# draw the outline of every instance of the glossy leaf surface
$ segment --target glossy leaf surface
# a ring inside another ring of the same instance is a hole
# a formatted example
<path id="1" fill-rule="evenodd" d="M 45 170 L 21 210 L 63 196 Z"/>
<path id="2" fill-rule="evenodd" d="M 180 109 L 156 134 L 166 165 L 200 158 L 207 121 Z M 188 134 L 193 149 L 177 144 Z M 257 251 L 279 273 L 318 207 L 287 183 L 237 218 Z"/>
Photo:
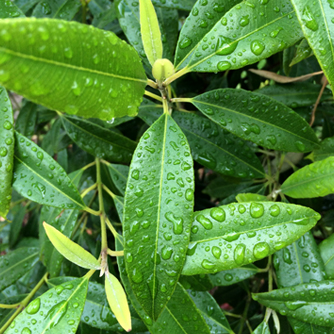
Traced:
<path id="1" fill-rule="evenodd" d="M 332 21 L 334 9 L 334 3 L 330 0 L 327 1 L 323 0 L 310 1 L 312 0 L 292 0 L 291 2 L 294 7 L 305 37 L 318 60 L 330 84 L 333 85 L 334 81 L 334 26 Z"/>
<path id="2" fill-rule="evenodd" d="M 43 225 L 47 235 L 53 245 L 57 250 L 61 254 L 68 260 L 76 264 L 81 267 L 88 269 L 93 269 L 100 270 L 100 264 L 97 259 L 83 248 L 69 239 L 55 228 L 48 224 L 44 222 Z"/>
<path id="3" fill-rule="evenodd" d="M 85 205 L 78 191 L 74 186 L 64 170 L 59 164 L 33 142 L 16 132 L 15 135 L 15 153 L 14 176 L 13 186 L 15 190 L 25 197 L 38 203 L 64 208 L 74 208 L 83 209 Z"/>
<path id="4" fill-rule="evenodd" d="M 334 193 L 334 157 L 328 157 L 330 158 L 313 163 L 302 168 L 294 173 L 282 184 L 281 191 L 285 194 L 291 197 L 296 198 L 312 198 L 316 197 L 325 196 L 329 194 Z"/>
<path id="5" fill-rule="evenodd" d="M 69 331 L 75 333 L 80 321 L 81 314 L 83 310 L 87 292 L 88 284 L 88 280 L 85 278 L 80 278 L 69 282 L 67 282 L 47 291 L 42 295 L 31 302 L 17 317 L 11 326 L 7 329 L 6 334 L 27 333 L 42 333 L 47 332 L 51 334 L 62 333 Z M 34 318 L 36 321 L 29 320 Z"/>
<path id="6" fill-rule="evenodd" d="M 32 15 L 37 18 L 49 18 L 60 19 L 69 21 L 73 19 L 76 13 L 80 10 L 81 6 L 80 0 L 47 0 L 38 3 L 34 9 Z"/>
<path id="7" fill-rule="evenodd" d="M 21 10 L 11 1 L 1 1 L 0 6 L 0 19 L 10 18 L 14 18 L 23 17 L 25 16 Z"/>
<path id="8" fill-rule="evenodd" d="M 33 101 L 44 105 L 52 109 L 87 117 L 96 117 L 106 120 L 127 115 L 136 115 L 146 84 L 146 78 L 138 56 L 133 49 L 110 32 L 103 31 L 92 27 L 74 22 L 68 22 L 60 20 L 9 19 L 1 21 L 0 29 L 4 32 L 1 39 L 0 57 L 1 69 L 0 81 L 4 86 Z M 30 43 L 34 43 L 34 48 L 29 47 Z M 66 71 L 66 78 L 62 77 Z M 20 39 L 20 43 L 15 42 Z M 17 67 L 20 71 L 16 72 Z"/>
<path id="9" fill-rule="evenodd" d="M 280 0 L 278 5 L 277 1 L 271 1 L 259 3 L 257 0 L 249 0 L 240 3 L 227 12 L 196 45 L 192 43 L 192 37 L 190 33 L 185 42 L 184 37 L 179 42 L 179 48 L 184 48 L 195 49 L 189 55 L 182 59 L 176 58 L 177 69 L 188 67 L 186 71 L 211 72 L 224 71 L 230 69 L 237 69 L 258 61 L 280 51 L 289 46 L 297 42 L 302 36 L 302 32 L 290 2 L 286 0 Z M 196 37 L 196 30 L 202 30 L 201 25 L 205 25 L 206 20 L 197 22 L 197 27 L 193 30 Z M 205 2 L 206 6 L 211 6 L 210 2 Z"/>
<path id="10" fill-rule="evenodd" d="M 34 266 L 38 260 L 39 253 L 37 248 L 29 247 L 31 248 L 22 247 L 24 248 L 19 248 L 7 254 L 0 257 L 0 292 L 15 282 L 27 272 L 27 270 Z"/>
<path id="11" fill-rule="evenodd" d="M 125 245 L 124 249 L 127 269 L 130 276 L 131 287 L 135 291 L 137 299 L 144 309 L 153 319 L 157 318 L 168 301 L 167 297 L 172 295 L 184 262 L 189 241 L 194 195 L 194 175 L 190 150 L 185 137 L 173 119 L 165 113 L 145 132 L 138 145 L 131 163 L 124 204 L 124 231 Z M 147 246 L 137 247 L 144 240 Z"/>
<path id="12" fill-rule="evenodd" d="M 186 261 L 182 274 L 187 275 L 210 273 L 236 268 L 263 258 L 290 244 L 312 228 L 320 218 L 319 214 L 309 208 L 284 203 L 260 202 L 246 202 L 241 204 L 231 204 L 201 211 L 195 213 L 192 227 L 191 240 Z"/>
<path id="13" fill-rule="evenodd" d="M 70 138 L 81 148 L 96 157 L 102 158 L 116 162 L 122 162 L 126 163 L 131 161 L 132 154 L 136 146 L 136 143 L 120 134 L 104 128 L 88 120 L 80 119 L 76 117 L 67 116 L 61 118 L 65 129 Z"/>
<path id="14" fill-rule="evenodd" d="M 271 149 L 280 150 L 291 152 L 306 152 L 318 147 L 318 140 L 314 132 L 303 118 L 284 105 L 266 96 L 242 90 L 224 89 L 220 89 L 197 96 L 189 101 L 193 104 L 210 119 L 229 131 L 244 139 L 253 141 L 257 144 Z"/>
<path id="15" fill-rule="evenodd" d="M 0 156 L 0 216 L 5 218 L 9 210 L 11 200 L 12 186 L 12 179 L 14 159 L 14 148 L 13 109 L 6 90 L 2 87 L 0 87 Z"/>
<path id="16" fill-rule="evenodd" d="M 319 244 L 319 248 L 323 262 L 324 262 L 325 268 L 327 274 L 330 278 L 334 278 L 334 235 L 332 234 L 331 236 L 323 241 Z"/>
<path id="17" fill-rule="evenodd" d="M 129 167 L 124 165 L 112 164 L 108 164 L 107 166 L 111 178 L 116 187 L 120 192 L 124 197 L 126 186 L 129 172 Z"/>
<path id="18" fill-rule="evenodd" d="M 296 319 L 313 324 L 318 326 L 333 327 L 334 321 L 332 315 L 334 308 L 333 295 L 334 281 L 322 281 L 315 283 L 306 283 L 291 287 L 274 290 L 270 292 L 255 294 L 253 294 L 253 299 L 266 306 L 278 311 L 283 315 L 291 316 Z"/>

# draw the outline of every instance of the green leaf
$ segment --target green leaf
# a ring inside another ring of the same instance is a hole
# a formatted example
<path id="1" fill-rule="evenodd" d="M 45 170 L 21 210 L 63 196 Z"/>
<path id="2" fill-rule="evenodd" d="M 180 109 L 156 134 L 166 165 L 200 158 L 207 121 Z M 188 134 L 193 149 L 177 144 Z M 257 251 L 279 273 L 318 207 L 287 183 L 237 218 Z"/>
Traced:
<path id="1" fill-rule="evenodd" d="M 19 208 L 17 212 L 14 216 L 13 221 L 12 219 L 9 237 L 9 245 L 11 249 L 15 244 L 16 243 L 19 236 L 23 221 L 26 211 L 21 205 L 18 205 Z"/>
<path id="2" fill-rule="evenodd" d="M 65 130 L 69 136 L 80 148 L 97 157 L 107 159 L 116 162 L 122 162 L 126 163 L 131 161 L 132 154 L 136 146 L 136 143 L 120 134 L 111 130 L 106 129 L 90 121 L 71 116 L 67 116 L 65 117 L 61 117 Z"/>
<path id="3" fill-rule="evenodd" d="M 181 276 L 179 282 L 184 288 L 188 290 L 199 291 L 208 291 L 213 290 L 214 286 L 211 281 L 209 275 L 194 275 L 192 276 Z"/>
<path id="4" fill-rule="evenodd" d="M 92 23 L 92 25 L 96 27 L 101 29 L 105 28 L 107 30 L 112 30 L 111 27 L 111 22 L 112 22 L 117 18 L 114 3 L 112 3 L 108 0 L 93 0 L 88 3 L 89 10 L 92 13 L 94 17 Z"/>
<path id="5" fill-rule="evenodd" d="M 13 109 L 6 90 L 0 86 L 0 155 L 0 216 L 5 218 L 9 210 L 11 200 L 12 186 L 11 188 L 13 170 L 14 150 L 14 141 L 13 118 Z"/>
<path id="6" fill-rule="evenodd" d="M 296 53 L 294 57 L 289 65 L 290 67 L 313 55 L 314 55 L 313 52 L 306 39 L 304 37 L 297 47 Z"/>
<path id="7" fill-rule="evenodd" d="M 41 0 L 15 0 L 15 4 L 20 8 L 23 13 L 27 13 L 34 5 L 40 1 Z"/>
<path id="8" fill-rule="evenodd" d="M 6 334 L 27 333 L 63 333 L 68 332 L 75 333 L 78 326 L 85 302 L 88 285 L 88 279 L 84 278 L 79 278 L 70 282 L 67 282 L 47 291 L 42 295 L 31 302 L 17 317 L 10 327 L 7 329 Z M 31 319 L 37 320 L 33 322 Z"/>
<path id="9" fill-rule="evenodd" d="M 61 254 L 68 260 L 76 264 L 81 267 L 88 269 L 92 269 L 99 270 L 101 267 L 99 261 L 95 257 L 80 246 L 72 241 L 63 234 L 53 227 L 45 222 L 44 221 L 43 225 L 47 235 L 53 245 L 57 250 Z"/>
<path id="10" fill-rule="evenodd" d="M 192 44 L 192 35 L 185 36 L 189 39 L 184 42 L 184 36 L 179 42 L 179 48 L 188 47 L 193 51 L 182 59 L 176 58 L 175 62 L 177 70 L 184 68 L 186 72 L 192 71 L 203 72 L 214 72 L 240 68 L 256 62 L 282 50 L 287 47 L 294 44 L 303 37 L 302 32 L 292 6 L 288 0 L 271 1 L 259 3 L 258 0 L 246 0 L 235 6 L 222 17 L 201 40 Z M 203 25 L 206 26 L 207 19 L 204 21 L 196 21 L 193 31 L 201 30 Z M 212 5 L 207 3 L 207 7 Z M 219 5 L 215 8 L 221 8 Z"/>
<path id="11" fill-rule="evenodd" d="M 12 90 L 34 102 L 42 104 L 51 109 L 86 117 L 96 117 L 106 120 L 127 115 L 134 116 L 141 101 L 147 79 L 139 58 L 135 51 L 123 41 L 119 39 L 112 33 L 74 22 L 68 22 L 61 20 L 10 19 L 0 21 L 0 28 L 2 32 L 0 54 L 0 80 L 7 88 Z M 34 48 L 30 48 L 30 43 L 34 43 Z M 52 44 L 50 48 L 45 47 Z"/>
<path id="12" fill-rule="evenodd" d="M 152 3 L 157 6 L 165 8 L 172 8 L 186 11 L 190 11 L 194 4 L 196 0 L 152 0 Z"/>
<path id="13" fill-rule="evenodd" d="M 329 194 L 334 193 L 334 157 L 330 157 L 324 160 L 318 161 L 304 167 L 290 175 L 282 185 L 281 190 L 283 193 L 293 198 L 312 198 L 316 197 L 325 196 Z"/>
<path id="14" fill-rule="evenodd" d="M 79 209 L 85 208 L 84 203 L 78 191 L 74 186 L 64 170 L 59 164 L 33 142 L 16 132 L 15 135 L 16 140 L 15 151 L 14 178 L 13 186 L 15 190 L 25 197 L 38 203 L 62 208 Z"/>
<path id="15" fill-rule="evenodd" d="M 290 244 L 312 228 L 320 218 L 319 214 L 309 208 L 290 204 L 266 202 L 245 202 L 241 204 L 236 203 L 195 212 L 190 244 L 182 274 L 187 275 L 210 273 L 236 268 L 263 258 Z"/>
<path id="16" fill-rule="evenodd" d="M 194 175 L 190 150 L 184 135 L 173 119 L 165 113 L 145 132 L 140 141 L 134 154 L 130 169 L 124 204 L 124 229 L 126 266 L 130 276 L 131 287 L 136 292 L 136 297 L 143 308 L 153 319 L 157 319 L 174 290 L 183 265 L 189 240 L 194 196 Z M 147 267 L 143 265 L 147 260 L 151 265 Z"/>
<path id="17" fill-rule="evenodd" d="M 325 139 L 320 143 L 320 149 L 315 150 L 313 153 L 313 157 L 315 161 L 318 161 L 323 160 L 329 157 L 334 156 L 334 137 L 330 137 Z"/>
<path id="18" fill-rule="evenodd" d="M 329 327 L 333 327 L 334 321 L 332 316 L 334 308 L 333 296 L 334 286 L 334 281 L 320 281 L 322 282 L 311 283 L 307 283 L 271 291 L 272 292 L 253 294 L 253 299 L 267 307 L 280 312 L 282 315 L 291 316 L 296 319 L 319 326 Z"/>
<path id="19" fill-rule="evenodd" d="M 236 200 L 240 203 L 244 202 L 261 201 L 269 201 L 269 200 L 266 196 L 258 194 L 248 193 L 240 193 L 236 196 Z"/>
<path id="20" fill-rule="evenodd" d="M 334 81 L 334 35 L 333 23 L 332 22 L 334 5 L 332 1 L 318 0 L 314 1 L 308 0 L 292 0 L 291 2 L 294 7 L 297 16 L 305 37 L 306 38 L 316 57 L 330 84 L 333 85 Z"/>
<path id="21" fill-rule="evenodd" d="M 319 244 L 319 248 L 321 255 L 322 259 L 324 262 L 326 272 L 329 277 L 332 278 L 334 277 L 334 250 L 333 252 L 334 246 L 334 235 L 333 233 L 330 237 L 324 240 Z"/>
<path id="22" fill-rule="evenodd" d="M 259 145 L 272 149 L 293 152 L 306 152 L 318 147 L 318 140 L 314 132 L 305 120 L 292 110 L 280 103 L 266 96 L 253 93 L 248 91 L 231 89 L 217 89 L 192 98 L 189 102 L 193 104 L 210 119 L 229 131 L 244 139 L 252 141 Z"/>
<path id="23" fill-rule="evenodd" d="M 21 277 L 26 274 L 28 270 L 36 264 L 38 260 L 39 251 L 37 248 L 29 247 L 30 248 L 24 247 L 15 250 L 7 254 L 0 257 L 0 291 L 11 285 L 15 282 Z"/>
<path id="24" fill-rule="evenodd" d="M 268 323 L 265 321 L 264 321 L 254 330 L 253 334 L 270 334 L 270 331 Z"/>
<path id="25" fill-rule="evenodd" d="M 37 105 L 29 101 L 25 101 L 25 103 L 21 109 L 15 123 L 15 130 L 27 137 L 31 137 L 33 135 L 36 124 L 37 118 Z"/>
<path id="26" fill-rule="evenodd" d="M 124 196 L 126 188 L 126 185 L 128 177 L 129 171 L 129 167 L 124 165 L 112 164 L 107 163 L 107 167 L 109 172 L 109 174 L 114 184 L 121 194 Z"/>
<path id="27" fill-rule="evenodd" d="M 105 289 L 108 302 L 110 307 L 119 323 L 124 330 L 128 332 L 132 330 L 131 321 L 131 316 L 128 304 L 126 295 L 122 286 L 116 277 L 111 274 L 107 271 L 105 274 Z"/>
<path id="28" fill-rule="evenodd" d="M 60 19 L 68 21 L 72 20 L 81 7 L 81 3 L 80 0 L 45 0 L 40 2 L 34 9 L 32 15 L 37 18 L 49 18 Z"/>
<path id="29" fill-rule="evenodd" d="M 21 10 L 11 1 L 1 1 L 0 4 L 0 19 L 11 18 L 25 17 L 25 16 Z"/>
<path id="30" fill-rule="evenodd" d="M 186 19 L 182 27 L 177 45 L 175 57 L 175 65 L 179 65 L 178 64 L 192 55 L 205 36 L 229 10 L 237 4 L 241 2 L 241 0 L 229 0 L 216 2 L 212 4 L 201 0 L 197 0 L 190 14 Z"/>
<path id="31" fill-rule="evenodd" d="M 140 12 L 140 23 L 142 40 L 144 49 L 148 59 L 152 66 L 156 60 L 162 58 L 163 49 L 161 39 L 161 34 L 160 30 L 157 16 L 153 5 L 151 0 L 139 0 Z"/>

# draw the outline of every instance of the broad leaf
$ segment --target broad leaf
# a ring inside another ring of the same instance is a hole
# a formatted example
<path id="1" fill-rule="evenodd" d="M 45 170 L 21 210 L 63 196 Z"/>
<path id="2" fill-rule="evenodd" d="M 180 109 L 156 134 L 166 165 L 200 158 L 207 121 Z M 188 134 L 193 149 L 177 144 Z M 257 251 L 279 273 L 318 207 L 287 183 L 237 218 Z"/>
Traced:
<path id="1" fill-rule="evenodd" d="M 83 310 L 87 292 L 88 284 L 88 279 L 84 278 L 79 278 L 70 282 L 67 282 L 47 291 L 42 295 L 31 302 L 17 317 L 10 327 L 7 329 L 6 334 L 27 333 L 43 333 L 47 332 L 51 334 L 70 332 L 75 333 L 80 321 L 81 314 Z"/>
<path id="2" fill-rule="evenodd" d="M 21 277 L 26 274 L 28 270 L 34 266 L 38 260 L 39 250 L 36 248 L 29 248 L 23 247 L 15 250 L 7 254 L 0 257 L 0 292 L 15 282 Z"/>
<path id="3" fill-rule="evenodd" d="M 290 204 L 266 202 L 245 202 L 241 204 L 231 204 L 204 210 L 195 213 L 192 228 L 191 240 L 182 274 L 187 275 L 210 273 L 236 268 L 263 258 L 292 243 L 313 227 L 320 218 L 319 214 L 309 208 Z"/>
<path id="4" fill-rule="evenodd" d="M 292 287 L 284 288 L 265 293 L 253 294 L 253 299 L 264 305 L 273 309 L 279 312 L 283 315 L 290 316 L 298 320 L 319 326 L 332 327 L 334 326 L 334 321 L 332 316 L 334 309 L 333 295 L 334 287 L 334 281 L 322 281 L 315 283 L 308 283 L 297 285 Z"/>
<path id="5" fill-rule="evenodd" d="M 196 0 L 152 0 L 152 3 L 157 6 L 160 6 L 164 8 L 172 8 L 186 11 L 190 11 L 194 4 Z"/>
<path id="6" fill-rule="evenodd" d="M 315 161 L 318 161 L 323 160 L 329 157 L 334 156 L 334 137 L 330 137 L 325 139 L 320 143 L 320 149 L 315 150 L 313 153 L 313 157 Z"/>
<path id="7" fill-rule="evenodd" d="M 228 89 L 218 89 L 220 90 L 211 91 L 188 100 L 209 118 L 227 130 L 244 139 L 253 141 L 257 144 L 271 149 L 280 150 L 291 152 L 306 152 L 318 147 L 318 140 L 314 132 L 303 118 L 286 106 L 266 96 L 242 90 Z"/>
<path id="8" fill-rule="evenodd" d="M 247 0 L 235 6 L 222 17 L 200 41 L 192 43 L 192 35 L 184 36 L 179 41 L 179 48 L 189 47 L 191 52 L 182 59 L 182 57 L 176 58 L 175 63 L 177 64 L 176 69 L 185 69 L 185 71 L 211 72 L 224 71 L 230 69 L 237 69 L 256 62 L 282 50 L 287 47 L 296 43 L 302 36 L 302 32 L 296 17 L 290 1 L 285 0 L 273 1 L 264 1 L 260 4 L 258 0 Z M 198 21 L 194 27 L 193 32 L 200 30 L 208 24 L 207 19 Z M 222 6 L 221 1 L 219 1 L 216 7 L 218 10 Z M 210 2 L 205 2 L 207 7 L 211 6 Z M 184 41 L 185 36 L 189 39 Z"/>
<path id="9" fill-rule="evenodd" d="M 305 37 L 318 60 L 330 84 L 333 85 L 334 81 L 334 34 L 333 21 L 332 23 L 334 4 L 332 0 L 318 0 L 314 1 L 308 0 L 290 0 L 294 7 Z"/>
<path id="10" fill-rule="evenodd" d="M 13 109 L 6 90 L 0 86 L 0 216 L 5 218 L 9 210 L 10 205 L 12 196 L 11 197 L 12 190 L 11 185 L 12 181 L 14 153 L 14 141 L 13 118 Z"/>
<path id="11" fill-rule="evenodd" d="M 37 18 L 49 18 L 60 19 L 69 21 L 73 19 L 76 13 L 80 10 L 81 6 L 80 0 L 45 0 L 40 2 L 34 9 L 32 15 Z"/>
<path id="12" fill-rule="evenodd" d="M 293 198 L 312 198 L 316 197 L 325 196 L 329 194 L 334 193 L 334 157 L 328 157 L 330 158 L 313 163 L 302 168 L 294 173 L 282 184 L 281 191 L 285 194 Z"/>
<path id="13" fill-rule="evenodd" d="M 21 10 L 11 1 L 1 1 L 0 4 L 0 19 L 10 18 L 14 18 L 23 17 L 25 16 Z"/>
<path id="14" fill-rule="evenodd" d="M 16 132 L 15 135 L 16 141 L 15 150 L 14 179 L 13 186 L 15 190 L 25 197 L 38 203 L 62 208 L 79 209 L 85 208 L 84 203 L 78 191 L 74 186 L 64 170 L 59 164 L 33 142 Z"/>
<path id="15" fill-rule="evenodd" d="M 131 161 L 132 154 L 136 146 L 136 143 L 120 134 L 111 130 L 106 129 L 88 120 L 80 119 L 76 117 L 67 116 L 61 118 L 65 129 L 70 138 L 82 149 L 96 157 L 107 159 L 116 162 L 122 162 L 126 163 Z"/>
<path id="16" fill-rule="evenodd" d="M 127 269 L 129 273 L 131 285 L 139 302 L 147 313 L 154 319 L 158 317 L 174 290 L 184 262 L 189 241 L 194 195 L 194 175 L 190 150 L 184 135 L 173 119 L 165 113 L 145 132 L 140 141 L 134 154 L 130 169 L 124 204 L 124 231 L 125 245 L 124 249 Z"/>
<path id="17" fill-rule="evenodd" d="M 267 322 L 263 321 L 254 331 L 253 334 L 270 334 L 270 331 L 269 326 Z"/>
<path id="18" fill-rule="evenodd" d="M 22 107 L 18 116 L 15 123 L 15 130 L 27 137 L 31 137 L 33 134 L 35 129 L 37 117 L 37 105 L 29 101 L 25 101 L 25 103 L 23 107 Z"/>
<path id="19" fill-rule="evenodd" d="M 68 260 L 76 264 L 81 267 L 88 269 L 92 269 L 99 270 L 100 268 L 100 263 L 95 257 L 80 246 L 72 241 L 63 234 L 56 229 L 50 225 L 44 222 L 43 225 L 47 235 L 53 245 L 57 250 L 61 254 Z"/>
<path id="20" fill-rule="evenodd" d="M 0 27 L 2 32 L 0 54 L 0 81 L 4 86 L 33 101 L 44 105 L 49 108 L 86 117 L 96 117 L 106 120 L 127 115 L 136 115 L 147 81 L 139 58 L 135 51 L 123 41 L 119 39 L 112 33 L 77 23 L 51 19 L 47 20 L 19 19 L 14 20 L 1 20 Z M 18 63 L 20 64 L 20 69 L 17 73 Z M 34 42 L 34 48 L 29 47 Z"/>
<path id="21" fill-rule="evenodd" d="M 331 235 L 331 236 L 323 241 L 319 244 L 319 248 L 321 255 L 323 262 L 324 260 L 325 269 L 327 274 L 331 279 L 334 278 L 334 234 Z"/>
<path id="22" fill-rule="evenodd" d="M 107 165 L 107 166 L 109 173 L 110 176 L 114 184 L 119 191 L 124 197 L 129 171 L 129 167 L 124 165 L 110 164 Z"/>

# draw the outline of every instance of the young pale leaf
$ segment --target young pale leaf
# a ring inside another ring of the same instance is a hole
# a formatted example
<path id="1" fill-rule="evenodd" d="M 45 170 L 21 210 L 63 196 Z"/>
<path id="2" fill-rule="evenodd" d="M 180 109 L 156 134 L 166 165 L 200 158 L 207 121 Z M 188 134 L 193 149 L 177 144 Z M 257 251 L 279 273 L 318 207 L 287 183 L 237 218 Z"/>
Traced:
<path id="1" fill-rule="evenodd" d="M 145 53 L 152 67 L 157 59 L 161 59 L 163 50 L 161 38 L 161 34 L 160 30 L 157 16 L 153 5 L 151 0 L 139 0 L 140 12 L 140 19 L 141 35 Z"/>
<path id="2" fill-rule="evenodd" d="M 43 294 L 29 303 L 27 307 L 17 316 L 5 333 L 7 334 L 26 333 L 44 333 L 46 332 L 51 334 L 62 333 L 75 333 L 80 321 L 80 318 L 84 307 L 88 285 L 88 279 L 84 278 L 79 278 L 70 282 L 67 282 L 47 291 Z"/>
<path id="3" fill-rule="evenodd" d="M 136 143 L 120 134 L 111 130 L 106 129 L 99 125 L 90 121 L 71 116 L 61 117 L 65 129 L 70 138 L 82 149 L 96 157 L 107 159 L 116 162 L 122 162 L 127 163 L 131 161 L 132 154 L 136 146 Z"/>
<path id="4" fill-rule="evenodd" d="M 293 198 L 311 198 L 325 196 L 334 192 L 334 157 L 328 157 L 327 159 L 315 162 L 302 168 L 294 173 L 282 184 L 281 191 L 285 194 Z"/>
<path id="5" fill-rule="evenodd" d="M 0 257 L 0 292 L 15 282 L 21 277 L 26 274 L 28 270 L 34 266 L 38 260 L 39 252 L 38 248 L 29 247 L 29 248 L 23 247 L 15 250 L 5 255 Z"/>
<path id="6" fill-rule="evenodd" d="M 178 49 L 187 48 L 190 52 L 182 57 L 177 55 L 175 61 L 176 69 L 184 69 L 185 71 L 214 72 L 240 68 L 268 57 L 273 54 L 283 50 L 285 48 L 294 44 L 303 37 L 302 32 L 290 1 L 286 0 L 270 1 L 247 0 L 236 5 L 223 16 L 205 35 L 200 41 L 196 41 L 197 31 L 207 27 L 209 24 L 207 18 L 197 21 L 195 19 L 193 28 L 187 36 L 182 36 L 178 43 Z M 205 2 L 205 12 L 211 6 L 213 9 L 225 11 L 220 1 L 214 6 L 209 2 Z M 196 6 L 198 12 L 200 6 Z M 192 38 L 196 38 L 194 44 Z M 222 2 L 225 6 L 226 1 Z"/>
<path id="7" fill-rule="evenodd" d="M 15 131 L 14 179 L 13 188 L 23 196 L 38 203 L 62 208 L 79 209 L 84 209 L 85 205 L 78 191 L 74 186 L 64 170 L 57 162 L 32 141 Z"/>
<path id="8" fill-rule="evenodd" d="M 157 319 L 174 290 L 183 266 L 189 241 L 189 237 L 192 220 L 192 212 L 194 197 L 194 175 L 190 150 L 185 136 L 172 118 L 164 113 L 143 135 L 134 154 L 130 169 L 124 204 L 124 233 L 125 245 L 124 249 L 127 269 L 129 273 L 131 285 L 141 306 L 153 319 Z M 137 247 L 144 242 L 145 246 Z M 151 263 L 147 267 L 142 264 Z"/>
<path id="9" fill-rule="evenodd" d="M 331 236 L 320 243 L 319 246 L 320 251 L 323 262 L 324 260 L 325 269 L 327 274 L 331 279 L 334 278 L 334 234 L 331 235 Z"/>
<path id="10" fill-rule="evenodd" d="M 290 316 L 298 320 L 319 326 L 330 327 L 334 327 L 334 320 L 332 316 L 334 309 L 333 295 L 334 287 L 334 281 L 322 281 L 315 283 L 308 283 L 280 289 L 264 293 L 253 294 L 253 299 L 267 307 L 269 307 L 279 312 L 283 315 Z"/>
<path id="11" fill-rule="evenodd" d="M 94 256 L 88 252 L 83 248 L 69 239 L 55 228 L 45 222 L 44 221 L 43 225 L 47 235 L 53 245 L 57 250 L 61 254 L 68 260 L 86 269 L 91 269 L 100 270 L 100 264 L 98 260 Z"/>
<path id="12" fill-rule="evenodd" d="M 72 20 L 81 7 L 82 6 L 80 0 L 44 0 L 37 5 L 34 9 L 32 15 L 37 18 L 49 18 L 60 19 L 69 21 Z"/>
<path id="13" fill-rule="evenodd" d="M 270 334 L 270 331 L 269 326 L 267 322 L 263 321 L 253 332 L 253 334 Z"/>
<path id="14" fill-rule="evenodd" d="M 116 277 L 106 271 L 105 276 L 105 289 L 107 298 L 109 305 L 115 316 L 122 328 L 128 332 L 132 330 L 131 323 L 131 316 L 128 304 L 126 295 L 122 286 Z"/>
<path id="15" fill-rule="evenodd" d="M 0 86 L 0 216 L 5 218 L 9 210 L 10 205 L 11 201 L 12 185 L 13 166 L 14 154 L 14 140 L 13 117 L 13 109 L 6 90 Z"/>
<path id="16" fill-rule="evenodd" d="M 319 62 L 330 84 L 334 85 L 334 34 L 333 21 L 332 23 L 334 4 L 332 0 L 318 0 L 314 1 L 310 0 L 291 0 L 292 5 L 293 5 L 304 34 L 308 42 Z"/>
<path id="17" fill-rule="evenodd" d="M 25 17 L 25 16 L 21 10 L 11 1 L 1 1 L 0 4 L 0 19 L 11 18 Z"/>
<path id="18" fill-rule="evenodd" d="M 0 54 L 0 81 L 6 87 L 26 97 L 30 100 L 44 105 L 51 109 L 86 117 L 96 117 L 106 120 L 127 115 L 134 116 L 137 112 L 137 108 L 140 104 L 147 80 L 138 56 L 132 48 L 112 33 L 74 22 L 50 19 L 9 19 L 0 21 L 0 28 L 2 32 Z M 17 72 L 18 64 L 20 62 L 20 70 Z M 34 42 L 34 48 L 29 47 Z"/>
<path id="19" fill-rule="evenodd" d="M 320 218 L 319 214 L 309 208 L 290 204 L 266 202 L 245 202 L 241 204 L 236 203 L 204 210 L 195 213 L 192 227 L 191 240 L 182 274 L 189 275 L 208 273 L 213 273 L 238 267 L 261 259 L 292 243 L 313 227 Z"/>
<path id="20" fill-rule="evenodd" d="M 242 90 L 228 89 L 217 89 L 192 98 L 189 102 L 193 104 L 210 119 L 229 131 L 244 139 L 252 141 L 259 145 L 272 149 L 293 152 L 305 152 L 310 151 L 318 147 L 318 140 L 313 130 L 304 119 L 292 110 L 284 105 L 266 96 Z"/>

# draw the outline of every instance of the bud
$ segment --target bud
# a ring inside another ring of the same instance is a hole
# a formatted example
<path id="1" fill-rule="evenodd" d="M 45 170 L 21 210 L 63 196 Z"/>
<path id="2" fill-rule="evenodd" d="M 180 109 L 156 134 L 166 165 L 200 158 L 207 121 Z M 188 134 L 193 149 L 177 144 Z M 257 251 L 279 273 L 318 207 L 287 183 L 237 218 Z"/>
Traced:
<path id="1" fill-rule="evenodd" d="M 153 76 L 158 82 L 162 82 L 167 78 L 174 74 L 174 65 L 167 59 L 157 59 L 153 65 L 152 72 Z"/>

